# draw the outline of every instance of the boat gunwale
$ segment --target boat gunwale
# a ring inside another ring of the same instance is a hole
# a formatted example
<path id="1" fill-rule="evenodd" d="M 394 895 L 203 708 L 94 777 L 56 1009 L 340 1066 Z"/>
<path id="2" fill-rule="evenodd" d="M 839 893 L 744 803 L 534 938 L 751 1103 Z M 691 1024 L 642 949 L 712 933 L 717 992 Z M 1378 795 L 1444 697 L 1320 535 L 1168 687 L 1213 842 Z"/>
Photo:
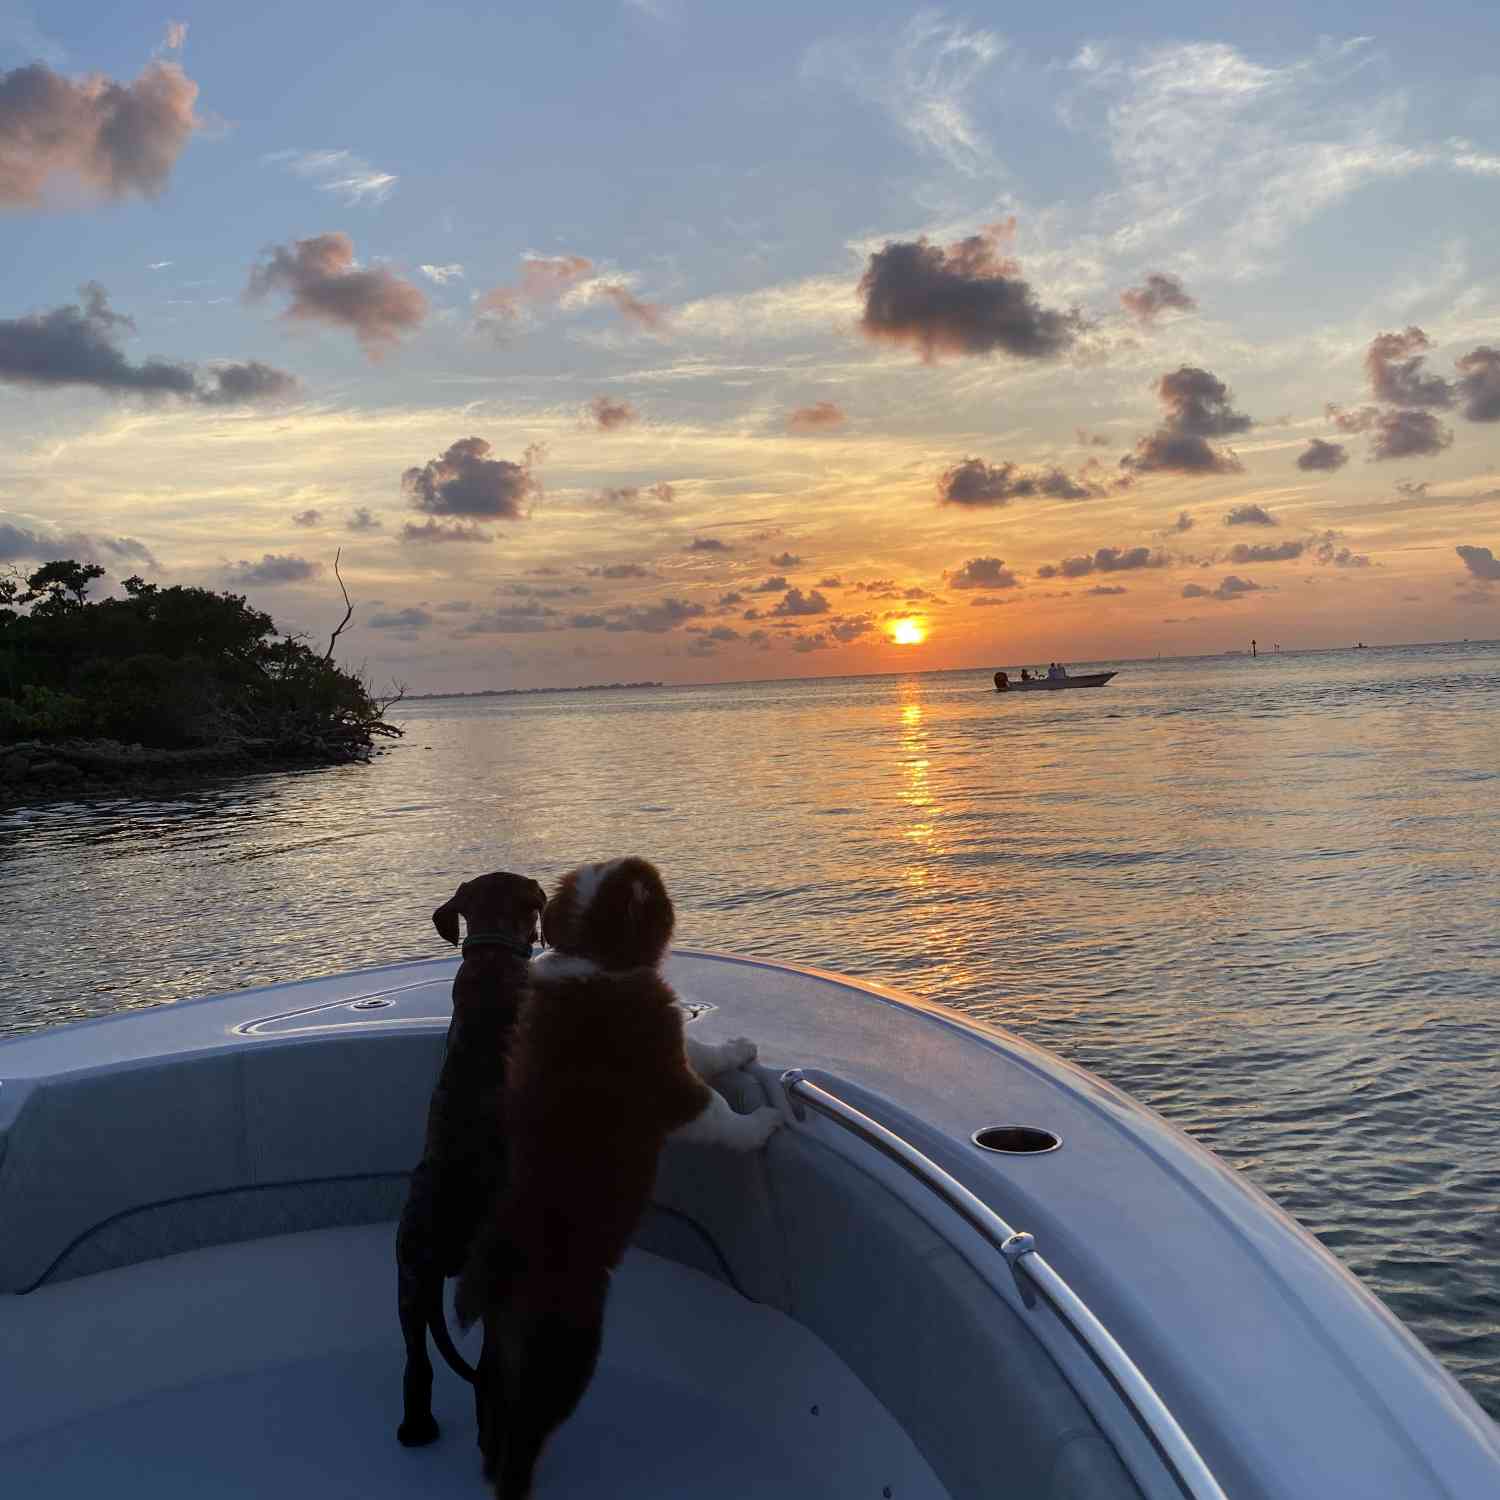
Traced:
<path id="1" fill-rule="evenodd" d="M 1253 1184 L 1148 1106 L 1072 1062 L 1001 1027 L 881 982 L 804 964 L 696 948 L 678 948 L 672 957 L 712 965 L 795 975 L 867 998 L 984 1049 L 1097 1120 L 1201 1210 L 1281 1303 L 1290 1324 L 1298 1325 L 1354 1390 L 1369 1417 L 1383 1416 L 1387 1441 L 1434 1481 L 1432 1494 L 1459 1494 L 1437 1476 L 1473 1471 L 1500 1458 L 1500 1436 L 1473 1399 L 1392 1313 L 1307 1231 Z M 242 990 L 62 1025 L 0 1042 L 0 1073 L 7 1049 L 39 1039 L 74 1032 L 109 1021 L 160 1019 L 154 1037 L 161 1049 L 116 1061 L 98 1058 L 19 1076 L 21 1101 L 32 1082 L 159 1064 L 175 1055 L 187 1063 L 253 1046 L 258 1051 L 445 1029 L 448 1015 L 398 1017 L 379 1012 L 351 1024 L 261 1036 L 198 1022 L 174 1038 L 166 1012 L 214 1001 L 231 1003 L 239 1020 L 256 999 L 277 991 L 328 983 L 343 992 L 329 1004 L 356 1002 L 379 976 L 427 968 L 435 985 L 452 973 L 459 956 L 445 953 Z M 1040 1177 L 1019 1157 L 1003 1169 L 955 1131 L 951 1115 L 919 1076 L 909 1080 L 922 1097 L 905 1088 L 887 1094 L 879 1081 L 853 1078 L 858 1093 L 886 1104 L 940 1149 L 938 1158 L 990 1197 L 1010 1186 L 1034 1192 Z M 1155 1352 L 1140 1344 L 1156 1291 L 1143 1298 L 1109 1261 L 1082 1248 L 1086 1261 L 1069 1274 L 1083 1286 L 1101 1274 L 1109 1279 L 1110 1325 L 1153 1364 Z M 1483 1460 L 1460 1447 L 1444 1462 L 1420 1434 L 1466 1427 Z M 1194 1401 L 1186 1410 L 1216 1423 L 1216 1447 L 1229 1440 L 1228 1458 L 1240 1446 L 1210 1407 Z M 821 1068 L 827 1044 L 790 1041 L 787 1060 L 804 1044 L 808 1066 Z M 1392 1396 L 1409 1397 L 1421 1390 L 1424 1417 L 1392 1407 Z M 0 1146 L 9 1103 L 0 1089 Z M 1167 1381 L 1182 1393 L 1179 1369 Z M 1169 1372 L 1179 1355 L 1164 1354 Z"/>

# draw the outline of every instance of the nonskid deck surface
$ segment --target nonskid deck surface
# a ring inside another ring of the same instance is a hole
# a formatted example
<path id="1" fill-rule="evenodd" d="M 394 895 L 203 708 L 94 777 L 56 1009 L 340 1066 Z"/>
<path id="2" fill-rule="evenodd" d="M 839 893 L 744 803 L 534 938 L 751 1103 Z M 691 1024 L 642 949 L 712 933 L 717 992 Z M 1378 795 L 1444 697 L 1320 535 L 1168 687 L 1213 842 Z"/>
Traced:
<path id="1" fill-rule="evenodd" d="M 438 1362 L 433 1405 L 443 1436 L 428 1449 L 404 1450 L 397 1442 L 402 1350 L 395 1318 L 393 1224 L 311 1232 L 189 1252 L 0 1299 L 0 1473 L 5 1492 L 40 1499 L 98 1494 L 125 1497 L 326 1497 L 483 1496 L 471 1391 Z M 536 1499 L 807 1496 L 938 1497 L 944 1492 L 901 1428 L 828 1348 L 794 1321 L 689 1268 L 634 1251 L 616 1276 L 599 1371 L 582 1405 L 545 1453 L 537 1475 Z M 465 1343 L 470 1360 L 477 1351 L 477 1329 Z"/>

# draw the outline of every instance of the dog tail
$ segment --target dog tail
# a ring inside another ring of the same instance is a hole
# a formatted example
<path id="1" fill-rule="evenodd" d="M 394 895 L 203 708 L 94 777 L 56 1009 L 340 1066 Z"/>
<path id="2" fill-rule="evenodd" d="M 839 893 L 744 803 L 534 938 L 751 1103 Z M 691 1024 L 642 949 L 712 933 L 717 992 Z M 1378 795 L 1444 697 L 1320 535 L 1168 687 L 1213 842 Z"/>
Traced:
<path id="1" fill-rule="evenodd" d="M 502 1299 L 504 1289 L 513 1279 L 520 1262 L 516 1249 L 507 1239 L 499 1223 L 493 1221 L 483 1227 L 471 1246 L 456 1288 L 455 1309 L 459 1325 L 465 1331 L 484 1314 L 485 1308 Z"/>
<path id="2" fill-rule="evenodd" d="M 428 1310 L 427 1324 L 435 1345 L 444 1360 L 459 1377 L 472 1385 L 477 1383 L 477 1371 L 463 1359 L 452 1340 L 446 1321 L 440 1282 Z"/>

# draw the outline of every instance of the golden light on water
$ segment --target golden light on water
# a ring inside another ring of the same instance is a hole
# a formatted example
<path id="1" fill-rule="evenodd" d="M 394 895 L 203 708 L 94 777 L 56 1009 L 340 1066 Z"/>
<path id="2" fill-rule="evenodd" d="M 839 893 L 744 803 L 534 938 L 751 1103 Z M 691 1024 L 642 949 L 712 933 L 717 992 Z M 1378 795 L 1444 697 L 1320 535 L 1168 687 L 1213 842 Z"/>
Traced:
<path id="1" fill-rule="evenodd" d="M 927 632 L 920 620 L 908 617 L 894 622 L 891 631 L 891 640 L 897 645 L 913 645 L 922 643 L 926 639 Z"/>

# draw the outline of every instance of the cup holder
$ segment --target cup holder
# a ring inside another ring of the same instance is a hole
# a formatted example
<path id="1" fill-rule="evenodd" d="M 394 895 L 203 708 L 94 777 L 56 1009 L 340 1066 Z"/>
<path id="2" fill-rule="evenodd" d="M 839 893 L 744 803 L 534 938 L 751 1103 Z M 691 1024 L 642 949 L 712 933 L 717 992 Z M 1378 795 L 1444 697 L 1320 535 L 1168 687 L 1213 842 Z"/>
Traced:
<path id="1" fill-rule="evenodd" d="M 998 1125 L 983 1128 L 973 1133 L 971 1140 L 982 1149 L 999 1154 L 1041 1154 L 1059 1149 L 1062 1143 L 1061 1138 L 1051 1131 L 1036 1127 L 1017 1125 Z"/>

